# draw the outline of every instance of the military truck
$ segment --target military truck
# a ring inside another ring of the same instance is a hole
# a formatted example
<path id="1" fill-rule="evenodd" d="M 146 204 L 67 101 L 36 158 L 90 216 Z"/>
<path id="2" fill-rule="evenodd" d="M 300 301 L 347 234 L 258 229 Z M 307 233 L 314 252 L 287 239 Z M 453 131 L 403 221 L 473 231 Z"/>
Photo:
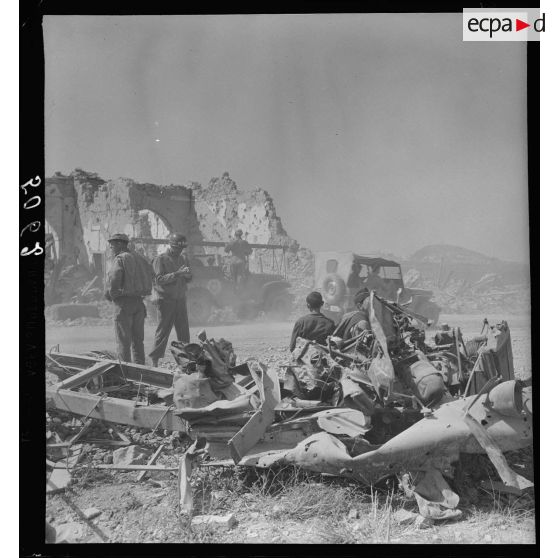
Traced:
<path id="1" fill-rule="evenodd" d="M 226 246 L 225 242 L 202 241 L 190 246 L 194 250 L 194 254 L 189 256 L 190 266 L 193 278 L 188 286 L 187 297 L 187 304 L 189 320 L 192 325 L 206 324 L 214 308 L 231 307 L 237 317 L 242 320 L 255 318 L 262 311 L 271 319 L 284 320 L 290 315 L 293 299 L 289 291 L 291 285 L 286 279 L 285 247 L 281 245 L 259 244 L 249 244 L 254 249 L 272 250 L 274 266 L 271 273 L 264 273 L 262 267 L 259 273 L 250 273 L 236 285 L 232 279 L 227 257 L 217 253 L 213 254 L 199 253 L 201 248 L 218 248 Z M 169 240 L 146 238 L 131 238 L 134 245 L 166 244 Z M 153 316 L 156 314 L 154 306 L 148 303 L 148 313 Z M 279 250 L 284 258 L 275 259 L 275 250 Z"/>
<path id="2" fill-rule="evenodd" d="M 431 300 L 434 294 L 431 290 L 405 288 L 400 263 L 379 257 L 357 255 L 351 252 L 317 252 L 315 256 L 315 289 L 321 292 L 325 302 L 324 310 L 334 319 L 338 318 L 341 314 L 354 308 L 353 297 L 356 292 L 363 287 L 367 287 L 386 299 L 397 302 L 412 311 L 430 320 L 433 326 L 438 320 L 441 308 Z"/>
<path id="3" fill-rule="evenodd" d="M 198 255 L 190 259 L 193 278 L 188 288 L 187 297 L 187 303 L 189 319 L 193 323 L 205 323 L 211 314 L 213 308 L 231 307 L 239 319 L 250 319 L 255 317 L 262 311 L 269 317 L 273 319 L 285 319 L 289 316 L 292 305 L 292 296 L 289 292 L 290 284 L 283 275 L 270 273 L 249 273 L 243 280 L 236 284 L 232 280 L 227 263 L 222 263 L 220 258 L 208 255 Z"/>

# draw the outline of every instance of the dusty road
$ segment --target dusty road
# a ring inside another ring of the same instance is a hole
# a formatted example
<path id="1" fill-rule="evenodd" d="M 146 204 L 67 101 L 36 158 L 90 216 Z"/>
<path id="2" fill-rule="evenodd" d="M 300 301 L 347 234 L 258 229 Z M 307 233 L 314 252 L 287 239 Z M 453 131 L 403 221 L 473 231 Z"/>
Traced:
<path id="1" fill-rule="evenodd" d="M 210 337 L 227 339 L 232 342 L 240 362 L 249 357 L 256 357 L 265 361 L 272 355 L 277 356 L 286 355 L 293 322 L 253 322 L 233 325 L 207 326 L 206 331 Z M 64 326 L 52 327 L 46 326 L 46 350 L 59 344 L 61 352 L 81 353 L 93 350 L 114 350 L 114 335 L 112 326 Z M 525 315 L 515 315 L 506 318 L 511 330 L 516 373 L 523 377 L 531 372 L 530 317 Z M 485 315 L 441 315 L 440 321 L 462 329 L 465 339 L 479 335 Z M 154 324 L 146 324 L 145 333 L 145 342 L 146 354 L 150 350 L 155 328 Z M 491 324 L 501 320 L 503 316 L 492 316 L 487 316 Z M 193 337 L 201 328 L 190 328 Z M 165 358 L 172 358 L 168 350 Z M 174 332 L 169 339 L 174 339 Z"/>

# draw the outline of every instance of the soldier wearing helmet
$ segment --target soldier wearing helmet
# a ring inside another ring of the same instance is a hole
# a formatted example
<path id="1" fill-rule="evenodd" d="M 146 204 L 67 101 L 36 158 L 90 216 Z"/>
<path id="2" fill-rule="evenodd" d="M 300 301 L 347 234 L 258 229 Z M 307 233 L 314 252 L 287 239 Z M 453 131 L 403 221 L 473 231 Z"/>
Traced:
<path id="1" fill-rule="evenodd" d="M 191 281 L 192 276 L 187 258 L 181 254 L 187 246 L 187 241 L 185 235 L 173 233 L 169 238 L 169 248 L 153 260 L 153 267 L 155 276 L 154 283 L 158 320 L 153 349 L 149 355 L 152 360 L 153 366 L 157 367 L 160 359 L 164 356 L 169 336 L 173 327 L 176 333 L 177 340 L 186 343 L 190 342 L 189 326 L 186 303 L 186 297 L 187 283 Z"/>
<path id="2" fill-rule="evenodd" d="M 231 254 L 231 275 L 234 282 L 237 283 L 245 277 L 248 273 L 248 256 L 252 253 L 252 249 L 249 244 L 245 239 L 242 239 L 243 232 L 240 228 L 235 231 L 235 239 L 226 245 L 225 252 Z"/>
<path id="3" fill-rule="evenodd" d="M 139 255 L 130 252 L 128 246 L 129 240 L 127 235 L 122 233 L 115 233 L 108 240 L 113 257 L 112 264 L 108 274 L 108 286 L 105 297 L 114 304 L 115 312 L 114 316 L 117 350 L 119 359 L 130 363 L 132 356 L 134 363 L 145 364 L 144 341 L 144 323 L 146 315 L 146 310 L 143 300 L 143 296 L 148 296 L 151 292 L 152 271 L 148 262 Z"/>

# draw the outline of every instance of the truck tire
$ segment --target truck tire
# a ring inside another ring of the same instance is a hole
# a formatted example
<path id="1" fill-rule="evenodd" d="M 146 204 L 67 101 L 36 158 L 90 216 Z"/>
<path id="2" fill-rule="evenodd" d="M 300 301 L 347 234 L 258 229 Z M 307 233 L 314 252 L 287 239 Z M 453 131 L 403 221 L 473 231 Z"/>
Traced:
<path id="1" fill-rule="evenodd" d="M 346 287 L 345 283 L 341 277 L 335 273 L 331 273 L 325 277 L 322 283 L 322 289 L 324 301 L 330 305 L 338 305 L 342 300 L 346 292 Z"/>
<path id="2" fill-rule="evenodd" d="M 212 296 L 210 292 L 203 288 L 198 287 L 187 291 L 187 301 L 186 301 L 189 323 L 195 325 L 201 325 L 206 324 L 211 314 L 214 305 Z"/>
<path id="3" fill-rule="evenodd" d="M 258 314 L 258 309 L 255 303 L 250 301 L 246 301 L 239 304 L 235 311 L 237 317 L 241 320 L 252 320 L 256 318 Z"/>
<path id="4" fill-rule="evenodd" d="M 281 320 L 286 320 L 290 315 L 292 308 L 292 301 L 291 297 L 288 293 L 281 291 L 277 292 L 272 292 L 267 298 L 265 302 L 264 309 L 267 316 L 272 319 Z"/>

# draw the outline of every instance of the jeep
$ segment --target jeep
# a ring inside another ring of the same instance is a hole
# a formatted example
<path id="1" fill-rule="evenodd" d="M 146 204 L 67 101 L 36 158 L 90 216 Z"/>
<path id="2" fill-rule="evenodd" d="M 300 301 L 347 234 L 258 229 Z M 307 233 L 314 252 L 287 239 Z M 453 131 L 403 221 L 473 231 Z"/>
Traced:
<path id="1" fill-rule="evenodd" d="M 315 289 L 321 292 L 325 302 L 324 309 L 335 321 L 344 313 L 354 308 L 353 296 L 361 288 L 366 287 L 375 292 L 380 296 L 404 306 L 408 309 L 430 320 L 433 326 L 438 320 L 441 308 L 431 300 L 434 292 L 429 290 L 405 288 L 400 263 L 379 257 L 362 256 L 349 252 L 317 252 L 315 256 Z"/>

